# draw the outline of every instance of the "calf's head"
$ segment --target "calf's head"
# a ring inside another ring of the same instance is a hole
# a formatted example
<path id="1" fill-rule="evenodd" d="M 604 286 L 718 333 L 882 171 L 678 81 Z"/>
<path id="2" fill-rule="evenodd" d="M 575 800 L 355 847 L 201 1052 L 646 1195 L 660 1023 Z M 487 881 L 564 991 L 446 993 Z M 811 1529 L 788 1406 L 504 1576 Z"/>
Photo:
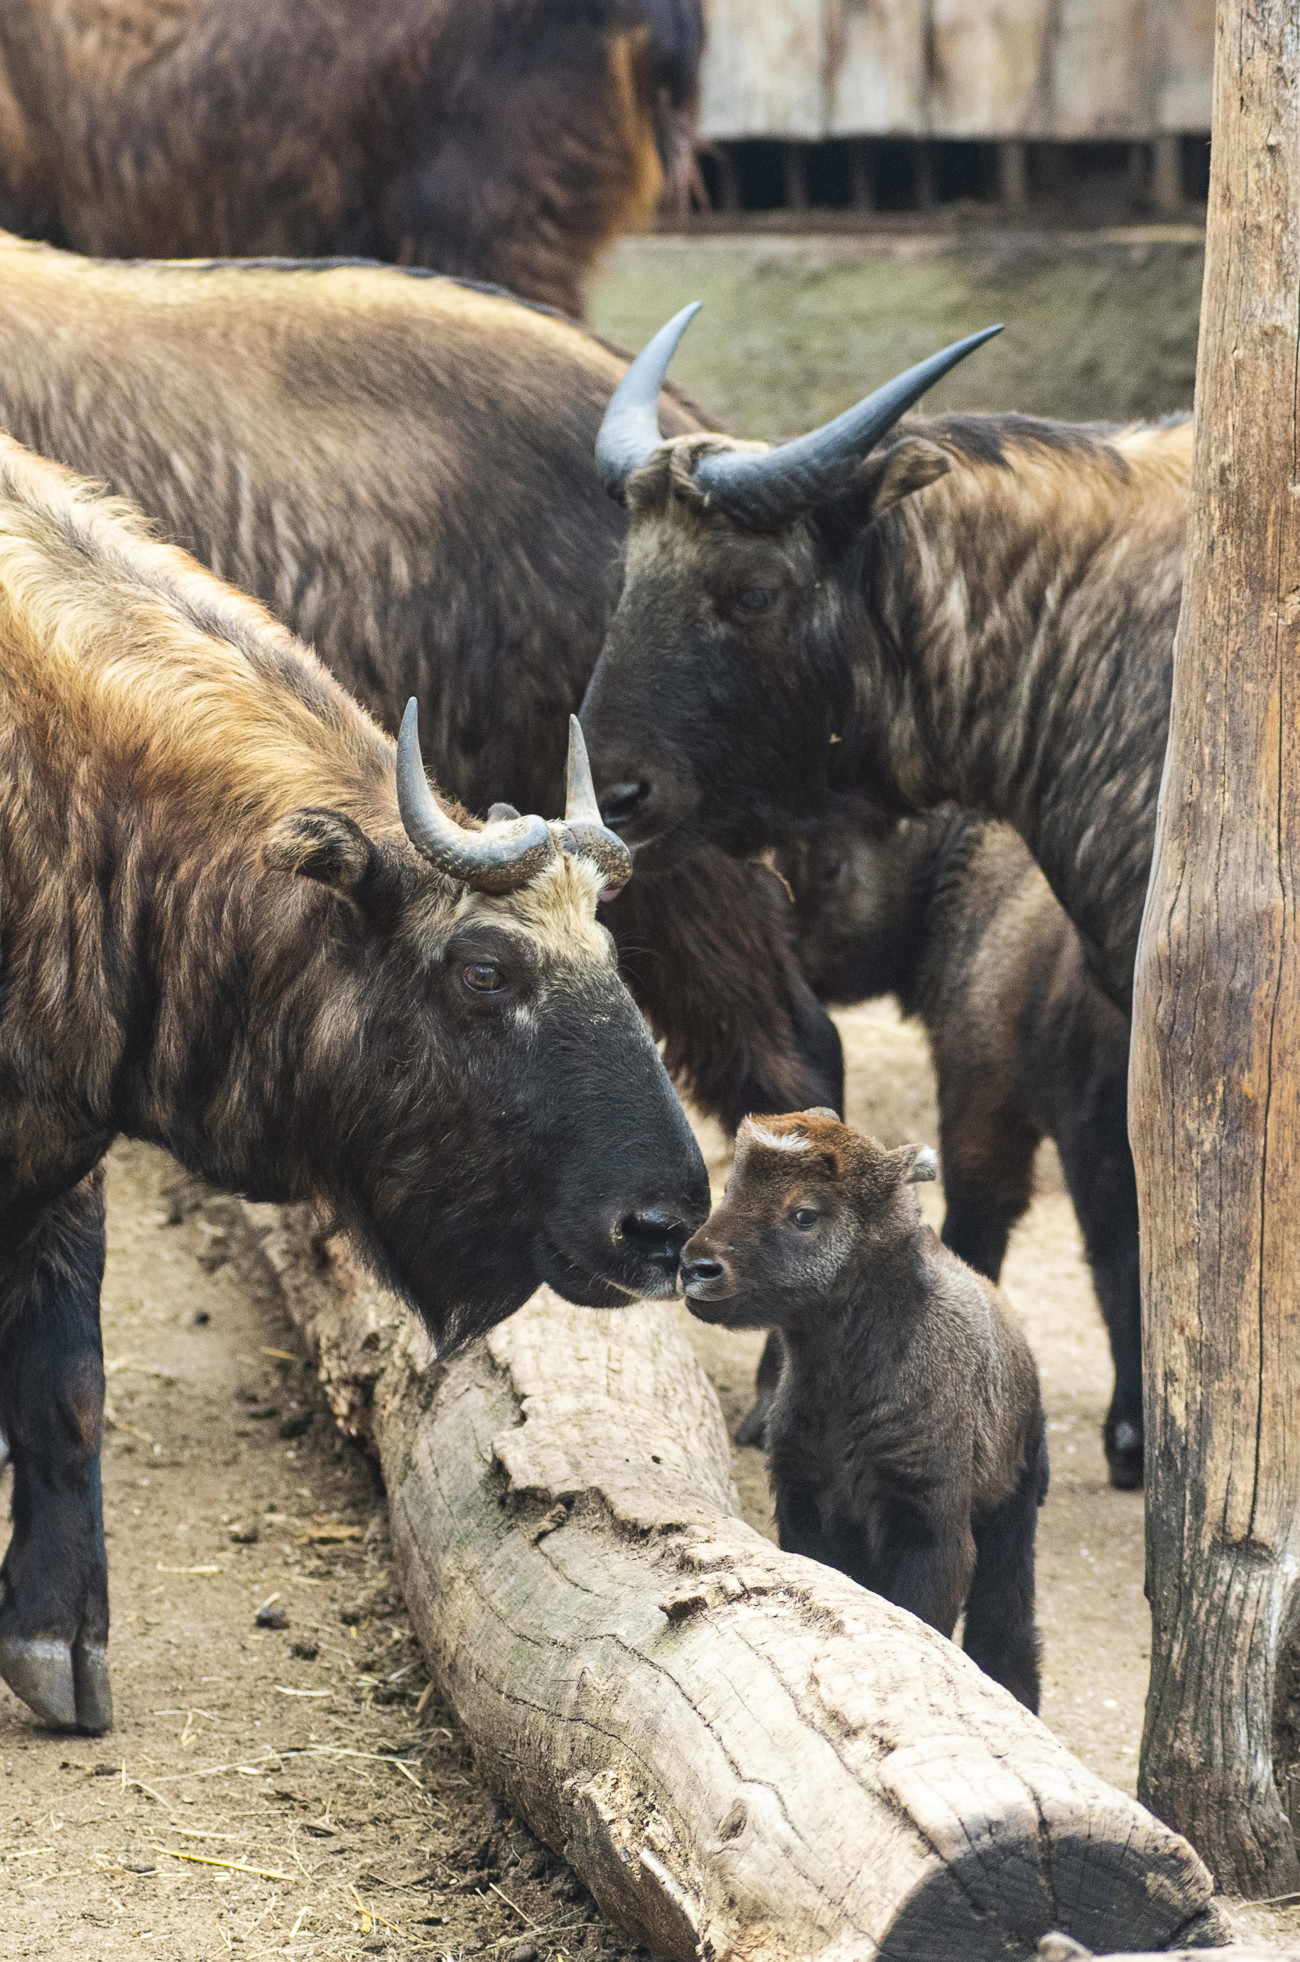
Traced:
<path id="1" fill-rule="evenodd" d="M 778 1326 L 794 1334 L 815 1327 L 826 1309 L 842 1300 L 868 1262 L 911 1240 L 920 1216 L 913 1187 L 938 1175 L 935 1153 L 929 1146 L 907 1145 L 891 1151 L 841 1122 L 831 1111 L 816 1109 L 782 1116 L 746 1119 L 738 1134 L 734 1164 L 722 1201 L 682 1251 L 681 1270 L 688 1306 L 699 1319 L 734 1327 Z"/>
<path id="2" fill-rule="evenodd" d="M 377 839 L 337 811 L 298 810 L 280 821 L 264 853 L 271 874 L 291 877 L 284 900 L 302 909 L 292 948 L 298 971 L 269 973 L 268 1026 L 277 1029 L 267 1108 L 284 1103 L 273 1083 L 290 1072 L 293 1092 L 282 1121 L 281 1151 L 319 1188 L 376 1267 L 416 1306 L 442 1349 L 469 1339 L 516 1309 L 542 1281 L 580 1305 L 609 1306 L 674 1291 L 679 1247 L 708 1210 L 708 1183 L 698 1149 L 645 1024 L 618 976 L 612 942 L 595 915 L 601 892 L 622 884 L 631 869 L 627 849 L 601 825 L 577 721 L 572 724 L 567 817 L 551 824 L 497 805 L 482 829 L 463 825 L 437 803 L 423 773 L 412 702 L 399 741 L 397 785 L 404 835 Z"/>
<path id="3" fill-rule="evenodd" d="M 931 441 L 890 434 L 905 411 L 953 366 L 1000 329 L 990 328 L 915 366 L 818 431 L 776 448 L 706 434 L 661 441 L 658 424 L 658 395 L 673 352 L 696 308 L 690 306 L 659 332 L 633 364 L 609 404 L 597 446 L 598 470 L 629 513 L 622 592 L 581 712 L 608 824 L 661 868 L 708 841 L 742 854 L 782 838 L 822 810 L 838 738 L 853 706 L 845 624 L 859 602 L 863 540 L 882 513 L 946 472 L 949 458 Z"/>

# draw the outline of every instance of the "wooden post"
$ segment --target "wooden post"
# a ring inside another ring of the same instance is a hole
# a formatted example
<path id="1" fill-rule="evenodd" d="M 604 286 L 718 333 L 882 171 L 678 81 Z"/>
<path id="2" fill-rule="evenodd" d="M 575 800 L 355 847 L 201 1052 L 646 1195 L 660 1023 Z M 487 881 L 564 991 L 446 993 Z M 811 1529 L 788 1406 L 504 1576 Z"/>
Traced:
<path id="1" fill-rule="evenodd" d="M 1029 205 L 1028 146 L 1024 139 L 1003 139 L 997 145 L 998 200 L 1011 214 L 1022 215 Z"/>
<path id="2" fill-rule="evenodd" d="M 1180 135 L 1173 132 L 1165 132 L 1156 136 L 1151 147 L 1151 202 L 1156 213 L 1163 216 L 1174 216 L 1180 211 L 1183 203 L 1182 170 L 1182 144 Z"/>
<path id="3" fill-rule="evenodd" d="M 1300 1574 L 1300 824 L 1300 508 L 1297 343 L 1300 338 L 1300 19 L 1293 0 L 1220 0 L 1206 261 L 1197 376 L 1193 511 L 1157 845 L 1138 959 L 1129 1117 L 1141 1200 L 1147 1427 L 1147 1589 L 1153 1616 L 1152 1669 L 1138 1787 L 1146 1803 L 1196 1844 L 1225 1890 L 1258 1897 L 1300 1887 L 1300 1865 L 1274 1777 L 1274 1677 Z"/>

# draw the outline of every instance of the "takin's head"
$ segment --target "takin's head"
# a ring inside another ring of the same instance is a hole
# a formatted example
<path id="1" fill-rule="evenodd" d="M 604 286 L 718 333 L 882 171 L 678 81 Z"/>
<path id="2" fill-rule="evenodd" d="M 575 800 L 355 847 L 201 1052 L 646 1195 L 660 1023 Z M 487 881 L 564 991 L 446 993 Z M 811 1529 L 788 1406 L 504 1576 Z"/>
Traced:
<path id="1" fill-rule="evenodd" d="M 620 980 L 612 940 L 595 915 L 599 896 L 628 878 L 630 854 L 601 824 L 579 729 L 572 721 L 566 818 L 550 823 L 495 805 L 482 829 L 462 825 L 438 804 L 423 773 L 412 701 L 398 745 L 397 787 L 404 837 L 376 839 L 339 811 L 302 809 L 280 820 L 264 852 L 270 876 L 286 875 L 303 915 L 293 943 L 307 950 L 295 982 L 270 974 L 277 1053 L 268 1058 L 268 1107 L 284 1106 L 277 1075 L 291 1086 L 285 1149 L 316 1182 L 376 1269 L 413 1303 L 444 1352 L 479 1334 L 516 1309 L 544 1281 L 574 1303 L 605 1308 L 675 1291 L 679 1248 L 708 1210 L 708 1179 L 694 1138 L 644 1021 Z"/>
<path id="2" fill-rule="evenodd" d="M 824 810 L 835 744 L 853 703 L 843 627 L 860 591 L 863 542 L 884 512 L 947 472 L 950 458 L 938 445 L 911 434 L 890 436 L 901 416 L 942 376 L 1000 328 L 989 328 L 916 365 L 822 428 L 776 448 L 708 434 L 661 440 L 657 400 L 671 356 L 697 307 L 675 315 L 638 356 L 610 402 L 598 439 L 596 464 L 606 486 L 629 510 L 623 588 L 581 711 L 606 821 L 636 850 L 653 846 L 653 863 L 661 870 L 707 841 L 743 855 L 790 835 Z"/>
<path id="3" fill-rule="evenodd" d="M 681 1270 L 688 1306 L 699 1319 L 732 1327 L 779 1327 L 790 1333 L 812 1332 L 828 1309 L 846 1301 L 873 1259 L 881 1258 L 914 1238 L 920 1218 L 914 1185 L 937 1177 L 937 1156 L 928 1145 L 908 1145 L 891 1150 L 840 1121 L 833 1111 L 815 1109 L 781 1116 L 745 1119 L 737 1136 L 735 1160 L 722 1201 L 682 1250 Z"/>

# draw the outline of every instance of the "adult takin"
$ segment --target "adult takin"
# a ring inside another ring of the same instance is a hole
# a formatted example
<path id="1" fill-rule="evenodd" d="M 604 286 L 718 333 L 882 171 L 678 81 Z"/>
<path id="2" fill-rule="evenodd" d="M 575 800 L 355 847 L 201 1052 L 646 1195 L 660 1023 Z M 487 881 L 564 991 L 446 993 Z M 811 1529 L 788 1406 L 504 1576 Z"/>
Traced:
<path id="1" fill-rule="evenodd" d="M 20 232 L 109 257 L 362 254 L 489 280 L 579 315 L 586 272 L 615 235 L 650 221 L 666 181 L 680 204 L 693 161 L 693 111 L 703 30 L 700 0 L 373 0 L 359 8 L 353 0 L 127 0 L 108 9 L 101 0 L 7 0 L 0 12 L 0 221 Z"/>
<path id="2" fill-rule="evenodd" d="M 377 266 L 99 263 L 0 235 L 0 424 L 22 442 L 129 497 L 212 569 L 262 600 L 392 732 L 411 695 L 418 696 L 430 772 L 444 789 L 479 814 L 500 798 L 528 811 L 556 809 L 563 787 L 567 715 L 579 707 L 615 600 L 625 513 L 605 495 L 592 457 L 597 430 L 627 361 L 574 323 L 450 279 Z M 668 1067 L 699 1104 L 732 1128 L 746 1112 L 838 1102 L 843 1078 L 838 1038 L 792 955 L 788 903 L 771 873 L 706 847 L 666 877 L 639 876 L 603 915 L 618 944 L 624 973 L 663 1044 Z M 670 434 L 700 429 L 700 416 L 667 394 L 661 411 Z"/>
<path id="3" fill-rule="evenodd" d="M 964 1606 L 966 1654 L 1034 1711 L 1039 1697 L 1038 1645 L 1034 1622 L 1036 1524 L 1048 1477 L 1044 1419 L 1033 1355 L 995 1288 L 942 1245 L 920 1215 L 915 1184 L 936 1177 L 936 1155 L 925 1145 L 890 1150 L 816 1109 L 782 1117 L 745 1120 L 724 1199 L 683 1250 L 681 1268 L 689 1308 L 699 1319 L 731 1327 L 773 1327 L 779 1334 L 781 1369 L 766 1434 L 781 1547 L 833 1566 L 951 1637 Z"/>
<path id="4" fill-rule="evenodd" d="M 567 816 L 552 823 L 500 809 L 481 827 L 440 804 L 424 778 L 411 703 L 396 749 L 308 651 L 254 603 L 154 537 L 137 514 L 3 437 L 0 458 L 0 1420 L 14 1469 L 13 1534 L 0 1574 L 0 1675 L 47 1723 L 96 1731 L 110 1723 L 106 1573 L 98 1472 L 104 1386 L 98 1320 L 104 1237 L 101 1159 L 118 1134 L 158 1143 L 211 1183 L 273 1201 L 317 1200 L 350 1232 L 361 1253 L 419 1312 L 439 1347 L 452 1349 L 513 1312 L 543 1280 L 577 1303 L 611 1307 L 675 1289 L 679 1247 L 708 1209 L 705 1168 L 647 1029 L 620 981 L 596 900 L 628 875 L 627 851 L 599 823 L 579 733 L 571 741 Z"/>
<path id="5" fill-rule="evenodd" d="M 686 309 L 652 340 L 613 397 L 598 445 L 598 467 L 630 515 L 622 593 L 582 713 L 605 817 L 651 864 L 666 865 L 708 841 L 747 854 L 805 830 L 829 810 L 835 791 L 855 791 L 898 816 L 950 801 L 1008 822 L 1019 831 L 1079 933 L 1096 978 L 1127 1014 L 1168 728 L 1174 633 L 1180 605 L 1191 460 L 1191 422 L 1116 430 L 1003 415 L 946 415 L 898 424 L 908 407 L 997 329 L 974 335 L 909 370 L 818 431 L 776 448 L 696 433 L 661 440 L 654 407 L 668 362 L 693 309 Z"/>
<path id="6" fill-rule="evenodd" d="M 1052 1137 L 1080 1226 L 1110 1344 L 1116 1380 L 1102 1436 L 1112 1484 L 1127 1490 L 1143 1482 L 1143 1448 L 1139 1249 L 1136 1183 L 1127 1134 L 1128 1020 L 1091 979 L 1078 936 L 1019 837 L 1010 827 L 945 807 L 895 822 L 841 817 L 777 854 L 776 863 L 793 890 L 799 926 L 795 946 L 820 997 L 843 1005 L 891 993 L 925 1028 L 936 1075 L 945 1199 L 944 1244 L 996 1283 L 1011 1230 L 1029 1205 L 1037 1145 Z"/>

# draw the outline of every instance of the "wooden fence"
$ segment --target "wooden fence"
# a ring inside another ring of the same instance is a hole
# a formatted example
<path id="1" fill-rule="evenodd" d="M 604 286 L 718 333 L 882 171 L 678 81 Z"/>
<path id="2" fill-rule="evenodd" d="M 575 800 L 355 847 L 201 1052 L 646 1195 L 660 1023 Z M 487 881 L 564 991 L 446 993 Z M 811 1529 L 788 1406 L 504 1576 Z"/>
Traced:
<path id="1" fill-rule="evenodd" d="M 1145 139 L 1172 132 L 1201 133 L 1209 129 L 1214 0 L 705 0 L 710 30 L 702 77 L 701 133 L 711 139 L 777 138 L 799 142 L 866 136 L 1072 140 Z"/>

